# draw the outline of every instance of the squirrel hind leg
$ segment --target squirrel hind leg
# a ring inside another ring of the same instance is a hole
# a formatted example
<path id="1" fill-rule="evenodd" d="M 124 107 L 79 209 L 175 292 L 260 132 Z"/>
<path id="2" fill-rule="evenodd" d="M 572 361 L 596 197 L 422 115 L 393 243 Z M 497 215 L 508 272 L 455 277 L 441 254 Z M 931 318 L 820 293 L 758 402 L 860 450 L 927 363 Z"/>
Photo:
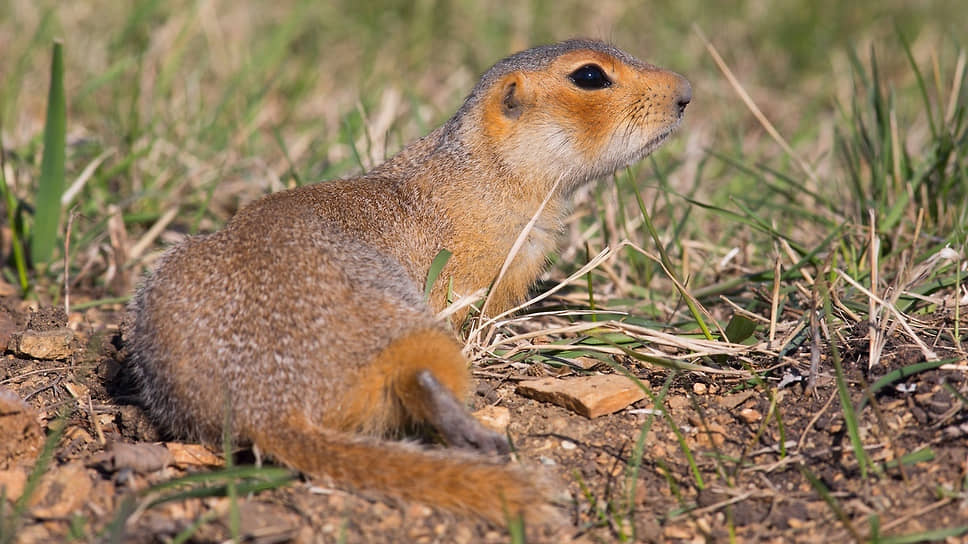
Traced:
<path id="1" fill-rule="evenodd" d="M 440 433 L 448 445 L 469 449 L 475 449 L 485 453 L 507 454 L 511 450 L 506 438 L 484 426 L 472 416 L 454 394 L 442 384 L 431 371 L 422 368 L 413 375 L 413 384 L 403 384 L 404 387 L 417 389 L 417 393 L 409 408 L 415 412 L 419 419 L 426 421 Z"/>
<path id="2" fill-rule="evenodd" d="M 460 352 L 460 347 L 447 330 L 427 328 L 409 332 L 394 340 L 367 365 L 356 385 L 345 397 L 349 400 L 348 423 L 341 428 L 359 430 L 373 434 L 387 434 L 414 424 L 428 425 L 437 431 L 448 445 L 488 453 L 508 454 L 509 445 L 503 436 L 485 428 L 469 413 L 462 400 L 469 390 L 469 377 L 467 361 Z"/>
<path id="3" fill-rule="evenodd" d="M 430 372 L 442 398 L 444 390 L 455 398 L 455 405 L 461 405 L 457 400 L 465 396 L 471 384 L 466 362 L 455 339 L 445 330 L 431 326 L 406 332 L 393 340 L 360 369 L 352 381 L 353 386 L 343 394 L 341 421 L 334 426 L 343 430 L 375 435 L 390 435 L 413 424 L 434 423 L 429 417 L 435 409 L 434 402 L 428 400 L 428 394 L 415 378 L 422 371 Z"/>
<path id="4" fill-rule="evenodd" d="M 401 334 L 365 365 L 354 379 L 355 386 L 345 393 L 338 405 L 343 406 L 341 425 L 320 424 L 320 415 L 308 412 L 297 412 L 258 429 L 254 437 L 255 443 L 284 463 L 316 476 L 326 476 L 355 488 L 382 492 L 455 511 L 479 516 L 499 525 L 507 524 L 508 516 L 523 514 L 529 522 L 547 523 L 556 519 L 555 510 L 548 502 L 550 487 L 544 479 L 519 467 L 507 466 L 495 459 L 483 457 L 466 449 L 426 450 L 413 443 L 382 440 L 371 435 L 399 429 L 411 423 L 424 423 L 434 426 L 449 443 L 479 450 L 502 451 L 507 447 L 502 436 L 483 429 L 460 401 L 469 389 L 468 365 L 456 341 L 448 331 L 430 326 Z M 369 431 L 370 436 L 360 436 L 360 429 Z"/>

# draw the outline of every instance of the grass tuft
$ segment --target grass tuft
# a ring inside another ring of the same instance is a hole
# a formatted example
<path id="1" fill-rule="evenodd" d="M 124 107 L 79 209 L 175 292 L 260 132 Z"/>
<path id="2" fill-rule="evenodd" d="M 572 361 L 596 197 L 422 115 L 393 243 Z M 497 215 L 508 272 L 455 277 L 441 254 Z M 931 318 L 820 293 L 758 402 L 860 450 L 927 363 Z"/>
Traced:
<path id="1" fill-rule="evenodd" d="M 67 112 L 64 82 L 64 73 L 63 42 L 57 41 L 53 43 L 50 73 L 50 84 L 47 104 L 46 121 L 43 138 L 44 150 L 35 203 L 34 221 L 30 237 L 30 256 L 32 264 L 43 274 L 49 266 L 57 238 L 61 212 L 61 199 L 65 183 L 66 141 L 66 124 Z"/>

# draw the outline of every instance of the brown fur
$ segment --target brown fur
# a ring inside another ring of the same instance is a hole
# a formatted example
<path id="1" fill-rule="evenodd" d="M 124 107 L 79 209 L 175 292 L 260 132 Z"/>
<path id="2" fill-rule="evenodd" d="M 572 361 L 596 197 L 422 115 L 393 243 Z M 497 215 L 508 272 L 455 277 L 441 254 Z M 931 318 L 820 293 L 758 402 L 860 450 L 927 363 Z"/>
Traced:
<path id="1" fill-rule="evenodd" d="M 692 91 L 682 76 L 653 67 L 601 42 L 575 40 L 529 50 L 506 58 L 490 69 L 451 120 L 363 177 L 322 183 L 268 196 L 242 209 L 221 232 L 189 239 L 166 254 L 131 302 L 127 342 L 132 371 L 140 383 L 142 402 L 154 419 L 170 433 L 218 444 L 227 420 L 238 441 L 255 444 L 281 461 L 313 475 L 326 475 L 346 485 L 378 490 L 485 517 L 500 524 L 507 512 L 531 511 L 541 506 L 540 493 L 517 471 L 460 451 L 436 452 L 380 439 L 408 424 L 429 423 L 451 442 L 490 451 L 507 449 L 502 438 L 481 429 L 458 403 L 470 388 L 467 364 L 449 327 L 432 316 L 445 306 L 448 289 L 461 296 L 492 284 L 515 240 L 554 186 L 558 187 L 491 299 L 489 310 L 499 312 L 522 300 L 553 248 L 569 195 L 582 184 L 639 160 L 653 150 L 677 127 Z M 601 67 L 613 84 L 601 90 L 580 89 L 567 76 L 588 63 Z M 445 247 L 453 253 L 426 303 L 421 289 L 432 260 Z"/>

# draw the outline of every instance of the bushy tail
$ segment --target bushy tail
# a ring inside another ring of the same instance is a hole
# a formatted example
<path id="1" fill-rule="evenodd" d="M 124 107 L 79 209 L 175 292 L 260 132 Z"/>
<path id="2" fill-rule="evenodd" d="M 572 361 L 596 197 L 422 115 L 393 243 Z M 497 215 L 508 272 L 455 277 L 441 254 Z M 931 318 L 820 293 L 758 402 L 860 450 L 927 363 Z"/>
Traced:
<path id="1" fill-rule="evenodd" d="M 430 451 L 411 443 L 387 441 L 318 428 L 306 429 L 304 425 L 280 426 L 254 434 L 254 442 L 264 451 L 284 463 L 313 476 L 326 476 L 341 484 L 361 490 L 375 491 L 436 506 L 456 512 L 480 516 L 498 525 L 506 525 L 513 516 L 522 515 L 530 522 L 546 521 L 552 512 L 540 488 L 520 470 L 456 449 Z"/>

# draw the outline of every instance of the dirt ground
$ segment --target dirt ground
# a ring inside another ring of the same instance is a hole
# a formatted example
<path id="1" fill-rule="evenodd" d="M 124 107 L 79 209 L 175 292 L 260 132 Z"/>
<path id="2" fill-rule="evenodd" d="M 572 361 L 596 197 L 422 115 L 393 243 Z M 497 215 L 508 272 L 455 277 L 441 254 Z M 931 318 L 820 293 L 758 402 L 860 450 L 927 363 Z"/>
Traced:
<path id="1" fill-rule="evenodd" d="M 828 353 L 822 356 L 816 390 L 807 393 L 803 379 L 809 368 L 810 350 L 806 344 L 779 363 L 771 358 L 752 359 L 753 370 L 771 369 L 765 385 L 697 372 L 679 372 L 672 380 L 664 403 L 675 428 L 646 399 L 610 415 L 588 419 L 561 407 L 526 398 L 516 392 L 517 382 L 543 372 L 567 379 L 575 372 L 512 364 L 477 365 L 472 407 L 503 406 L 510 410 L 509 432 L 520 462 L 552 484 L 561 524 L 527 527 L 531 542 L 719 542 L 842 542 L 891 535 L 940 530 L 968 524 L 968 412 L 963 404 L 968 385 L 964 354 L 940 345 L 931 346 L 941 358 L 956 358 L 953 366 L 915 373 L 879 390 L 859 416 L 859 426 L 873 466 L 863 478 L 848 436 Z M 18 542 L 96 541 L 161 542 L 184 537 L 193 542 L 224 542 L 236 531 L 247 542 L 506 542 L 506 530 L 421 505 L 342 489 L 296 477 L 286 485 L 229 498 L 217 479 L 202 497 L 182 496 L 155 506 L 150 502 L 178 490 L 149 488 L 172 479 L 219 469 L 221 455 L 193 445 L 163 442 L 134 402 L 116 346 L 120 306 L 71 314 L 51 309 L 32 313 L 13 295 L 2 298 L 0 338 L 8 343 L 0 375 L 0 478 L 8 497 L 20 495 L 46 435 L 57 427 L 59 413 L 67 416 L 49 466 L 20 515 L 12 515 L 13 502 L 2 503 Z M 863 387 L 895 369 L 922 361 L 921 352 L 900 337 L 886 349 L 884 359 L 869 371 L 864 332 L 842 331 L 841 352 L 855 407 L 861 402 Z M 23 330 L 57 331 L 65 325 L 74 331 L 67 356 L 56 361 L 11 352 Z M 658 391 L 669 377 L 669 371 L 619 358 L 619 362 Z M 637 440 L 651 419 L 637 476 L 630 476 Z M 239 452 L 236 463 L 253 462 L 251 452 Z M 692 452 L 696 469 L 691 468 L 684 451 Z M 606 364 L 588 372 L 612 372 Z M 921 450 L 923 457 L 904 457 Z M 948 536 L 949 543 L 966 537 Z"/>

